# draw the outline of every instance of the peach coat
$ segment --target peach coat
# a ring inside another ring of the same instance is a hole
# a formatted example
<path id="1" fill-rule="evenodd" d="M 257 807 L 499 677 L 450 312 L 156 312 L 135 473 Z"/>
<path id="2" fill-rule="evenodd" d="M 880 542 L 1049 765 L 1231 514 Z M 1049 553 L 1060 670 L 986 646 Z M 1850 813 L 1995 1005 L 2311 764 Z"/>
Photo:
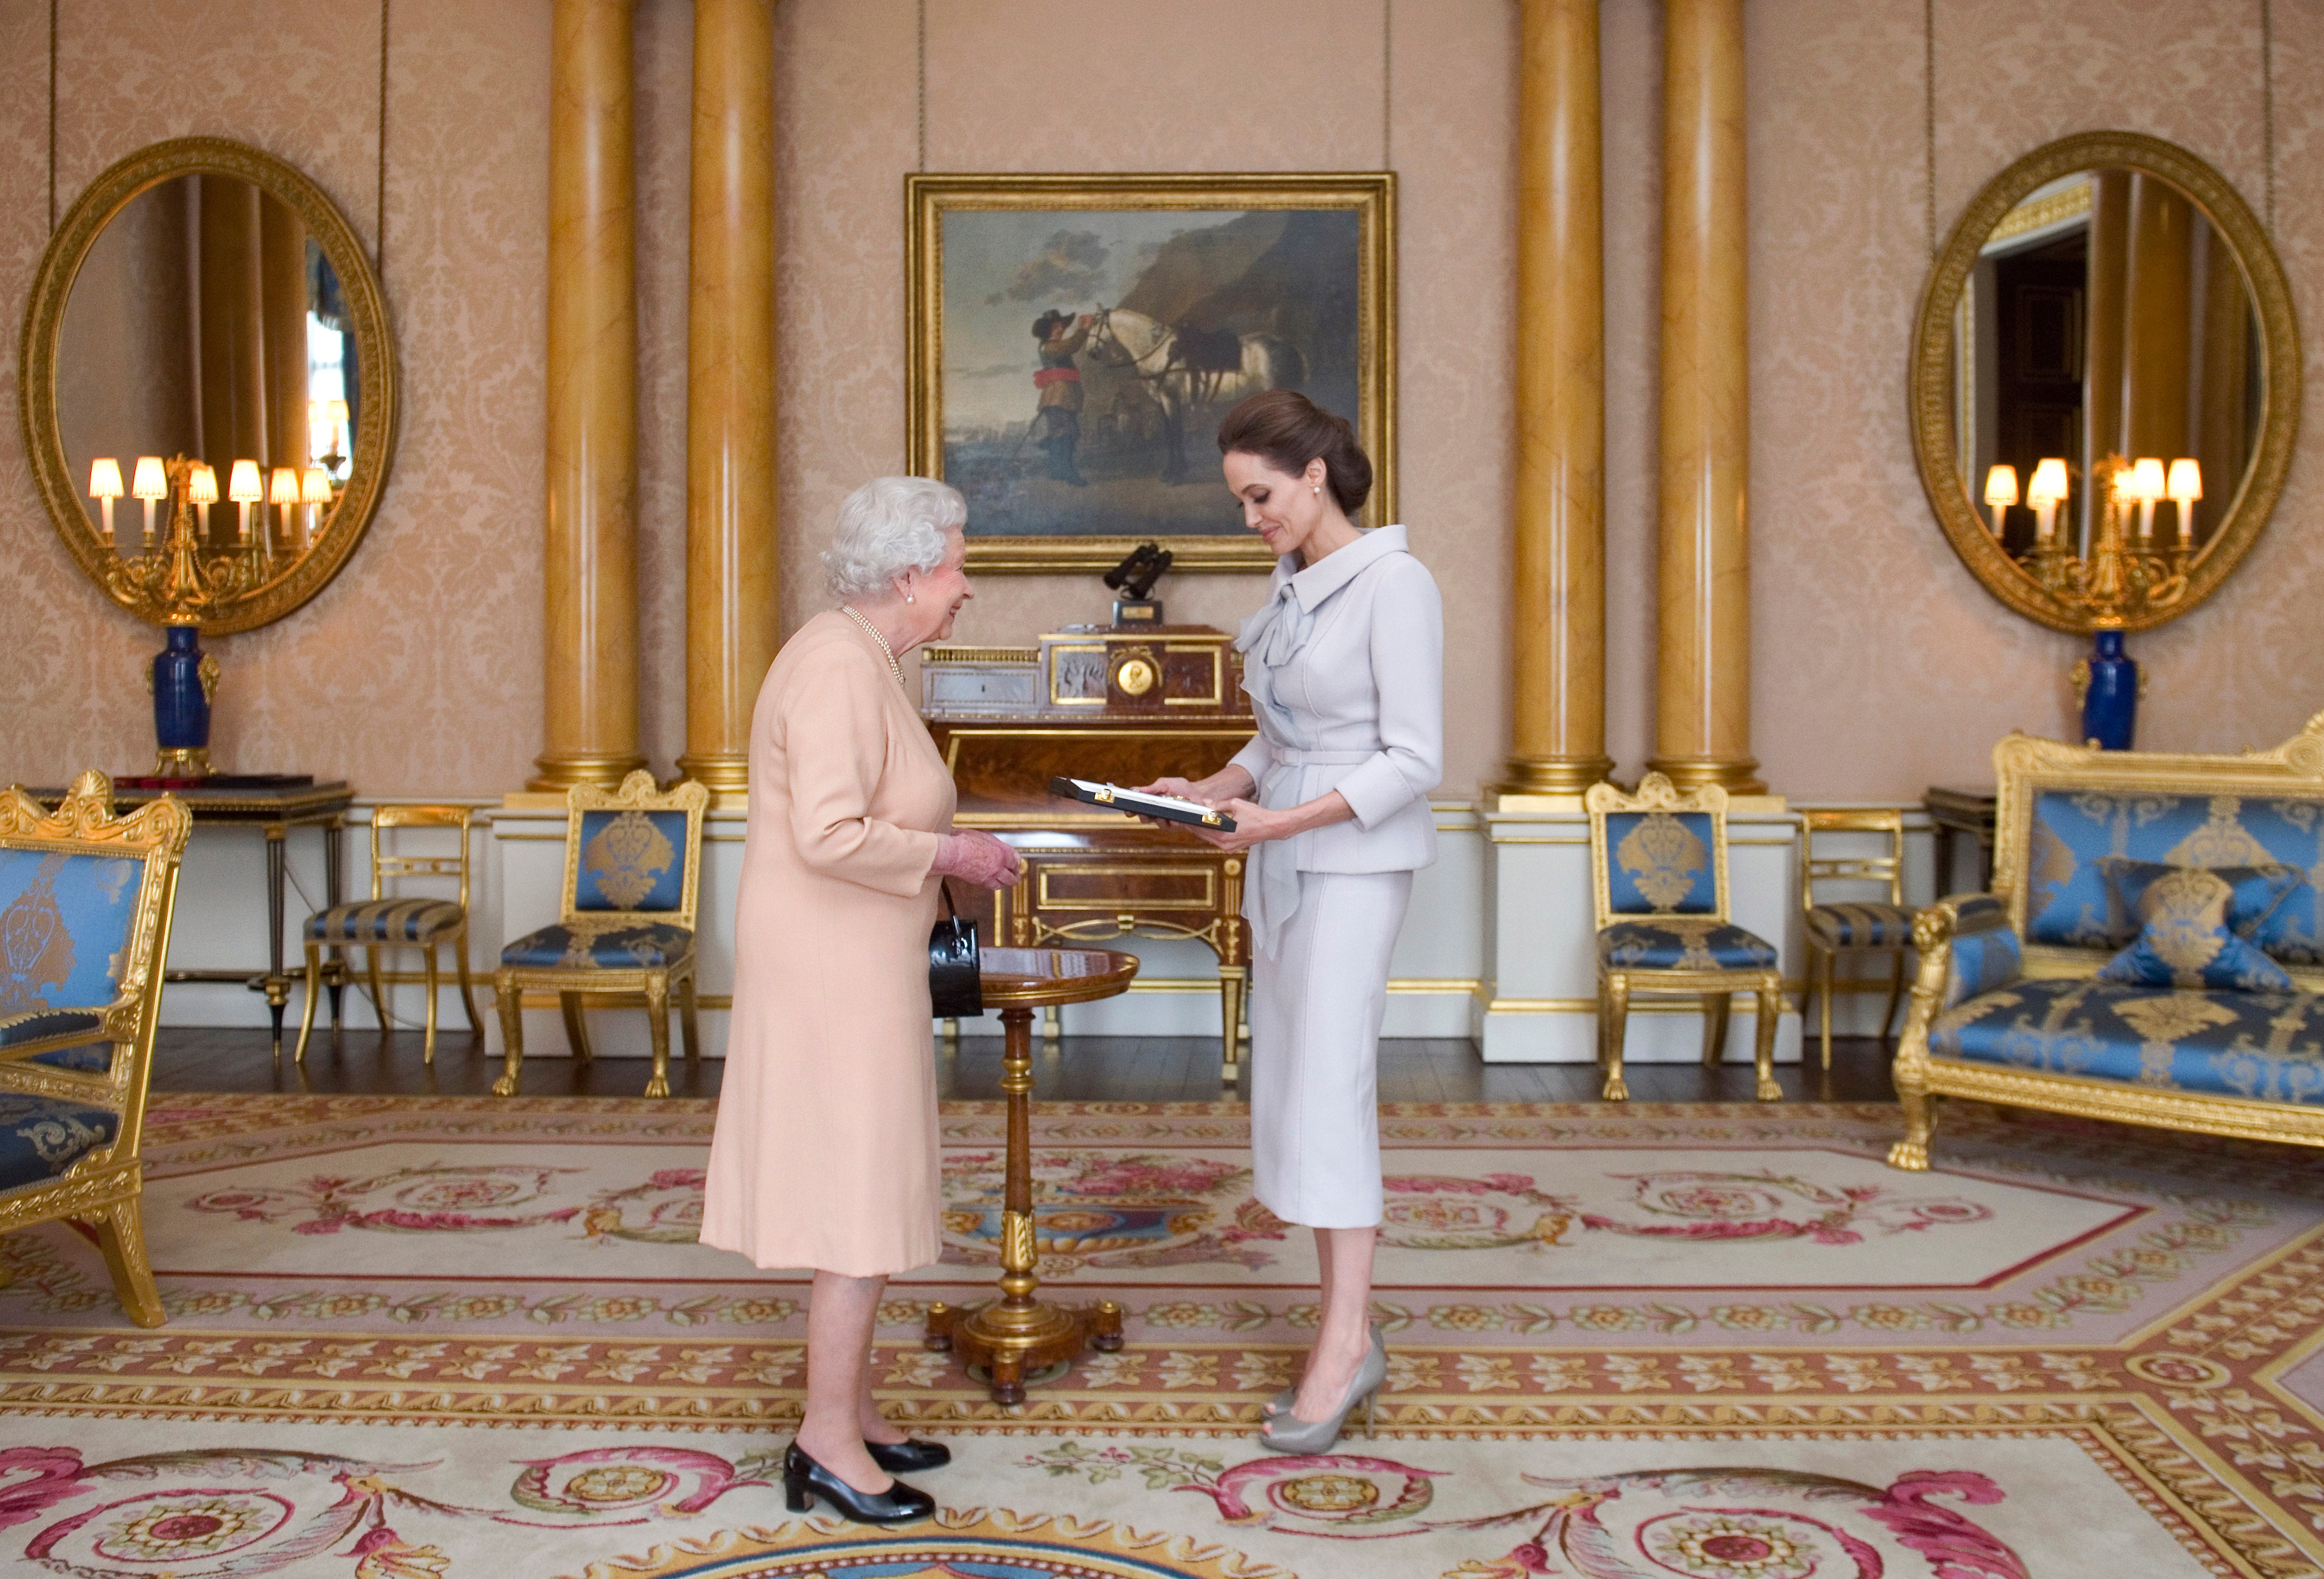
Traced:
<path id="1" fill-rule="evenodd" d="M 939 1259 L 939 1159 L 926 945 L 941 900 L 930 866 L 956 806 L 953 781 L 927 730 L 870 633 L 835 610 L 813 618 L 784 645 L 760 691 L 752 722 L 747 828 L 737 902 L 733 1009 L 706 1187 L 701 1242 L 742 1253 L 762 1268 L 807 1268 L 855 1276 L 890 1275 Z"/>

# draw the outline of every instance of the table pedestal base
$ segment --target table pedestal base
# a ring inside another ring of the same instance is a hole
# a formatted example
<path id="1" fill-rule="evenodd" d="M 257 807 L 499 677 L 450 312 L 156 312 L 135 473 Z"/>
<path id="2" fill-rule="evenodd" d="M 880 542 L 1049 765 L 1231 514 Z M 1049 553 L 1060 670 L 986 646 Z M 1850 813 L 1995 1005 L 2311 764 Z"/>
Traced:
<path id="1" fill-rule="evenodd" d="M 1005 1299 L 962 1311 L 937 1301 L 927 1311 L 927 1348 L 957 1355 L 965 1366 L 984 1365 L 991 1376 L 990 1394 L 994 1402 L 1006 1406 L 1025 1401 L 1025 1378 L 1048 1365 L 1074 1361 L 1086 1346 L 1114 1353 L 1123 1347 L 1121 1307 L 1113 1300 L 1102 1300 L 1088 1311 L 1049 1305 L 1028 1297 Z"/>

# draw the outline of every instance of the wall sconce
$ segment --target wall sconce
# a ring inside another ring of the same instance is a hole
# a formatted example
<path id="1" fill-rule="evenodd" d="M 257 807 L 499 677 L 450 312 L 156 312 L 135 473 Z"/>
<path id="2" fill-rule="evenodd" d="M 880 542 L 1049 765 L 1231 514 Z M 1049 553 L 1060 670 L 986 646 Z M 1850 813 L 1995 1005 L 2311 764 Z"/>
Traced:
<path id="1" fill-rule="evenodd" d="M 115 531 L 113 503 L 125 493 L 117 459 L 101 457 L 92 463 L 89 487 L 89 494 L 100 502 L 104 536 L 118 549 L 120 545 Z"/>
<path id="2" fill-rule="evenodd" d="M 1992 530 L 1997 541 L 2004 537 L 2006 511 L 2019 503 L 2018 479 L 2014 465 L 1996 464 L 1989 468 L 1984 492 L 1984 501 L 1992 511 Z"/>

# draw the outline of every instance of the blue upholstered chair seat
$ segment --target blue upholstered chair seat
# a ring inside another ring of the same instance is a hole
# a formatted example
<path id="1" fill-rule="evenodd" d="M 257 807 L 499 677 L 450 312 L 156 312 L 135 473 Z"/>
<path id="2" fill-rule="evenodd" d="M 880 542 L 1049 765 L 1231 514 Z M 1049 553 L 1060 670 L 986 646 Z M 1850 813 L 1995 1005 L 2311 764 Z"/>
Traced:
<path id="1" fill-rule="evenodd" d="M 52 1050 L 23 1059 L 24 1063 L 75 1072 L 103 1075 L 111 1073 L 115 1045 L 107 1042 L 97 1042 Z"/>
<path id="2" fill-rule="evenodd" d="M 419 899 L 380 899 L 339 905 L 309 916 L 304 934 L 309 940 L 326 945 L 420 944 L 458 928 L 465 914 L 458 904 L 448 900 Z"/>
<path id="3" fill-rule="evenodd" d="M 602 930 L 585 922 L 577 927 L 571 920 L 536 930 L 507 946 L 501 954 L 503 967 L 632 970 L 670 967 L 685 957 L 693 948 L 694 935 L 690 929 L 666 924 L 625 924 Z"/>
<path id="4" fill-rule="evenodd" d="M 118 1132 L 119 1114 L 106 1108 L 58 1098 L 20 1093 L 0 1092 L 0 1193 L 49 1182 L 60 1176 L 87 1153 L 111 1143 Z"/>
<path id="5" fill-rule="evenodd" d="M 0 1019 L 0 1051 L 69 1033 L 98 1031 L 103 1024 L 102 1010 L 66 1008 L 35 1010 Z"/>
<path id="6" fill-rule="evenodd" d="M 2034 1072 L 2118 1081 L 2152 1089 L 2324 1106 L 2324 998 L 2306 993 L 2175 991 L 2074 978 L 2016 981 L 1946 1011 L 1932 1023 L 1929 1043 L 1932 1056 Z"/>
<path id="7" fill-rule="evenodd" d="M 1617 921 L 1604 928 L 1598 934 L 1599 958 L 1608 966 L 1619 970 L 1763 970 L 1775 968 L 1778 956 L 1774 946 L 1746 929 L 1729 923 L 1682 916 L 1661 916 L 1647 919 Z"/>
<path id="8" fill-rule="evenodd" d="M 1806 910 L 1804 925 L 1812 938 L 1826 946 L 1836 948 L 1911 946 L 1914 911 L 1910 907 L 1872 902 L 1842 902 L 1819 905 Z"/>

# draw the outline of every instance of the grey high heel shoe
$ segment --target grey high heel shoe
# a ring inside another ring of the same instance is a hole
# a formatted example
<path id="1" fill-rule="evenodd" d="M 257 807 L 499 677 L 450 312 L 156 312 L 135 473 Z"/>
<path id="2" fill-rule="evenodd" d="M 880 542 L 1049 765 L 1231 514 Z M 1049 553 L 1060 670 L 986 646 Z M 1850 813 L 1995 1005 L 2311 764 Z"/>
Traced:
<path id="1" fill-rule="evenodd" d="M 1341 1435 L 1349 1417 L 1360 1403 L 1365 1407 L 1367 1436 L 1374 1429 L 1377 1397 L 1387 1377 L 1387 1354 L 1384 1337 L 1379 1326 L 1370 1328 L 1371 1343 L 1335 1413 L 1323 1421 L 1303 1421 L 1290 1412 L 1291 1403 L 1296 1400 L 1297 1388 L 1288 1389 L 1275 1400 L 1282 1408 L 1266 1423 L 1261 1435 L 1261 1445 L 1276 1452 L 1311 1455 L 1327 1451 Z"/>

